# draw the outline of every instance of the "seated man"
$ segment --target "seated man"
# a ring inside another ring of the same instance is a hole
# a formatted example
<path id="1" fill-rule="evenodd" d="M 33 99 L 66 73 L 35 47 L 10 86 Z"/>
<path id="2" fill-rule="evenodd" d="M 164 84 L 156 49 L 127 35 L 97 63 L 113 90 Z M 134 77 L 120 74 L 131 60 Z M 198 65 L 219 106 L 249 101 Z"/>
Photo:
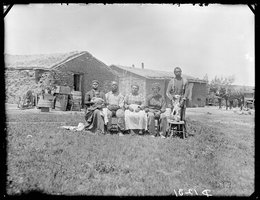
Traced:
<path id="1" fill-rule="evenodd" d="M 152 89 L 153 93 L 147 96 L 146 105 L 145 111 L 148 112 L 148 130 L 152 137 L 154 137 L 157 135 L 155 131 L 155 120 L 156 118 L 159 119 L 159 132 L 161 137 L 164 138 L 165 138 L 168 124 L 167 122 L 167 118 L 165 114 L 166 108 L 166 103 L 164 97 L 161 97 L 163 96 L 159 94 L 160 88 L 160 87 L 159 83 L 154 83 Z"/>
<path id="2" fill-rule="evenodd" d="M 98 89 L 99 85 L 99 83 L 97 80 L 93 80 L 92 83 L 92 90 L 91 90 L 85 94 L 85 103 L 86 107 L 85 112 L 85 121 L 86 119 L 85 129 L 90 131 L 94 133 L 99 133 L 104 134 L 104 117 L 102 114 L 102 109 L 104 108 L 105 104 L 105 94 L 101 91 Z"/>
<path id="3" fill-rule="evenodd" d="M 122 131 L 126 130 L 125 129 L 124 112 L 124 96 L 118 92 L 118 83 L 115 81 L 113 81 L 111 85 L 112 88 L 110 92 L 106 93 L 107 115 L 108 121 L 107 128 L 109 132 L 111 128 L 111 124 L 112 116 L 115 116 L 117 119 L 117 123 L 119 130 L 119 136 L 123 136 Z"/>

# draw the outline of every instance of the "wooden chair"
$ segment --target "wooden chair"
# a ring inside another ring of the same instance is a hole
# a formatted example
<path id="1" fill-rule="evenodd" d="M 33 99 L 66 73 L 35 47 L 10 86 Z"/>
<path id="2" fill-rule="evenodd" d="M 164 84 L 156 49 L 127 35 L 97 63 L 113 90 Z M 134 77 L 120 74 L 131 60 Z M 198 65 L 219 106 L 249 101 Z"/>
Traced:
<path id="1" fill-rule="evenodd" d="M 118 118 L 116 116 L 116 111 L 112 111 L 112 116 L 108 119 L 107 128 L 107 132 L 110 134 L 115 134 L 119 131 L 118 122 Z"/>
<path id="2" fill-rule="evenodd" d="M 161 135 L 159 134 L 160 130 L 160 120 L 159 122 L 160 118 L 156 117 L 155 118 L 155 126 L 156 136 Z"/>
<path id="3" fill-rule="evenodd" d="M 169 127 L 168 133 L 169 137 L 172 137 L 177 135 L 181 135 L 182 139 L 187 138 L 186 123 L 185 121 L 176 121 L 168 119 Z"/>
<path id="4" fill-rule="evenodd" d="M 159 122 L 160 118 L 158 117 L 156 117 L 154 118 L 155 122 L 155 135 L 158 136 L 160 131 L 160 122 L 159 124 L 160 120 Z M 148 119 L 148 112 L 146 115 Z M 149 130 L 149 127 L 148 128 Z"/>

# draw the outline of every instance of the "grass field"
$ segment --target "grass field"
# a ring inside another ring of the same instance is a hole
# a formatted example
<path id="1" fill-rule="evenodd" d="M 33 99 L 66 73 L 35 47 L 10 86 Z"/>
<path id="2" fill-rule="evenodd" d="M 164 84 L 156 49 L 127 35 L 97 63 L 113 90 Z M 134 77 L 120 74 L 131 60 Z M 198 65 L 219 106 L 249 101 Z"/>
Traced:
<path id="1" fill-rule="evenodd" d="M 7 111 L 7 154 L 7 180 L 7 194 L 12 195 L 24 193 L 37 190 L 49 194 L 74 195 L 179 195 L 204 195 L 206 191 L 212 196 L 250 196 L 254 191 L 254 115 L 239 115 L 231 111 L 220 110 L 214 108 L 193 108 L 187 109 L 188 132 L 195 134 L 185 140 L 178 138 L 166 139 L 154 138 L 147 136 L 134 136 L 126 135 L 122 137 L 115 135 L 93 135 L 86 131 L 76 132 L 58 128 L 63 125 L 76 125 L 80 122 L 84 122 L 84 117 L 82 113 L 76 114 L 69 114 L 41 113 L 21 111 Z"/>

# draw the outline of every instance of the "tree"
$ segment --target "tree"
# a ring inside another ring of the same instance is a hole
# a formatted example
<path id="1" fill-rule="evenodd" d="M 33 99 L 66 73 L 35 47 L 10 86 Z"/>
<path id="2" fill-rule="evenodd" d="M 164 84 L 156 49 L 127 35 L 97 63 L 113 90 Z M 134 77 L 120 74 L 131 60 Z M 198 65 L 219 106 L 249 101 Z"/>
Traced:
<path id="1" fill-rule="evenodd" d="M 212 79 L 209 85 L 209 92 L 214 92 L 215 94 L 218 93 L 222 96 L 226 94 L 231 90 L 231 86 L 232 84 L 235 80 L 235 78 L 233 74 L 232 76 L 224 77 L 220 77 L 220 78 L 216 76 L 215 76 L 213 80 Z"/>
<path id="2" fill-rule="evenodd" d="M 205 76 L 204 75 L 203 80 L 207 81 L 208 83 L 208 75 L 206 73 Z"/>

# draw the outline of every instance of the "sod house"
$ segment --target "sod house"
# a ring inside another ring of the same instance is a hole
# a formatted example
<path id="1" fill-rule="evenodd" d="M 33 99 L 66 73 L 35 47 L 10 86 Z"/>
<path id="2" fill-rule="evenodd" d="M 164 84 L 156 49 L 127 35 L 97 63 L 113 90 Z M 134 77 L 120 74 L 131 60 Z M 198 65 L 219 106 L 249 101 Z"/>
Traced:
<path id="1" fill-rule="evenodd" d="M 105 64 L 86 51 L 74 52 L 66 53 L 38 55 L 5 55 L 5 62 L 6 68 L 5 72 L 6 92 L 6 102 L 11 103 L 16 103 L 17 98 L 30 89 L 36 90 L 39 86 L 39 82 L 42 76 L 47 74 L 51 77 L 50 81 L 53 85 L 68 86 L 73 90 L 82 92 L 82 102 L 84 99 L 85 93 L 91 89 L 92 80 L 96 79 L 100 81 L 100 86 L 102 90 L 106 92 L 110 89 L 109 87 L 112 80 L 118 80 L 116 74 Z"/>

